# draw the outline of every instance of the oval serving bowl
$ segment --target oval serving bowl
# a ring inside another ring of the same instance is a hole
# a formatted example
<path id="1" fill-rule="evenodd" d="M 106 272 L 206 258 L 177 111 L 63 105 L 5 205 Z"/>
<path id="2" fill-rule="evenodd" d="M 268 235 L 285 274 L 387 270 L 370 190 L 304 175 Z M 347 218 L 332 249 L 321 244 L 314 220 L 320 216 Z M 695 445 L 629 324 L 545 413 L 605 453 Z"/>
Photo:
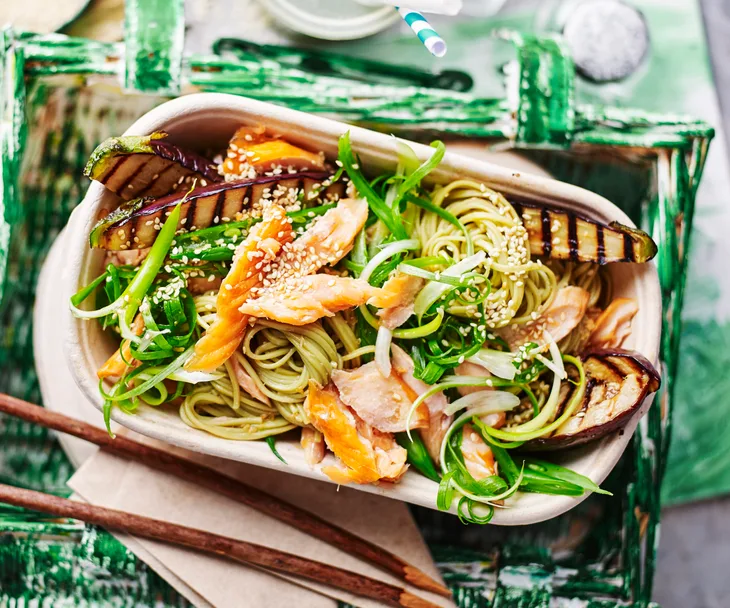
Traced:
<path id="1" fill-rule="evenodd" d="M 338 136 L 350 129 L 353 148 L 369 171 L 394 170 L 397 162 L 393 137 L 319 117 L 232 95 L 210 93 L 185 96 L 163 104 L 142 116 L 124 135 L 145 135 L 161 129 L 170 133 L 170 141 L 194 149 L 224 148 L 237 126 L 263 124 L 292 142 L 313 150 L 323 150 L 329 158 L 336 158 Z M 225 440 L 186 426 L 173 408 L 158 408 L 142 405 L 134 415 L 115 410 L 112 419 L 137 432 L 191 450 L 326 481 L 320 465 L 312 468 L 305 462 L 297 439 L 282 439 L 276 444 L 287 465 L 275 458 L 266 443 Z M 628 217 L 609 201 L 589 191 L 551 179 L 528 174 L 447 152 L 440 166 L 428 176 L 429 183 L 444 183 L 457 178 L 474 178 L 505 194 L 522 200 L 562 207 L 603 222 L 617 221 L 633 226 Z M 640 307 L 625 347 L 639 352 L 656 364 L 660 340 L 661 301 L 656 267 L 650 264 L 610 264 L 615 296 L 636 297 Z M 100 215 L 119 204 L 117 198 L 94 181 L 82 203 L 74 211 L 69 222 L 67 238 L 68 254 L 63 277 L 64 301 L 102 272 L 104 252 L 88 248 L 88 234 Z M 68 365 L 77 383 L 91 403 L 101 410 L 103 401 L 99 393 L 96 371 L 117 346 L 95 321 L 77 320 L 67 313 L 66 348 Z M 651 395 L 624 429 L 578 449 L 554 454 L 560 462 L 600 484 L 617 463 L 640 419 L 652 402 Z M 576 506 L 584 497 L 574 497 L 522 494 L 506 509 L 497 509 L 491 523 L 499 525 L 524 525 L 552 518 Z M 437 484 L 410 470 L 398 484 L 366 485 L 352 487 L 436 509 Z M 422 161 L 430 156 L 433 148 L 415 143 L 411 147 Z M 330 454 L 322 464 L 333 464 Z"/>

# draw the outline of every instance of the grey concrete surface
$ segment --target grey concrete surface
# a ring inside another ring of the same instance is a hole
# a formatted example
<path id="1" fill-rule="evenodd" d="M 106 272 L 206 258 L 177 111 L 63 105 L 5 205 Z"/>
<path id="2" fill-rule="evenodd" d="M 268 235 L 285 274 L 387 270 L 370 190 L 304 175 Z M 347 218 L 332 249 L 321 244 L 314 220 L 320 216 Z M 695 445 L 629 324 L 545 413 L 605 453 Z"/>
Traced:
<path id="1" fill-rule="evenodd" d="M 654 599 L 664 608 L 730 608 L 730 497 L 667 509 L 662 514 L 658 563 L 654 589 Z M 718 93 L 726 137 L 730 132 L 730 0 L 701 0 L 705 26 L 710 45 L 714 75 Z"/>

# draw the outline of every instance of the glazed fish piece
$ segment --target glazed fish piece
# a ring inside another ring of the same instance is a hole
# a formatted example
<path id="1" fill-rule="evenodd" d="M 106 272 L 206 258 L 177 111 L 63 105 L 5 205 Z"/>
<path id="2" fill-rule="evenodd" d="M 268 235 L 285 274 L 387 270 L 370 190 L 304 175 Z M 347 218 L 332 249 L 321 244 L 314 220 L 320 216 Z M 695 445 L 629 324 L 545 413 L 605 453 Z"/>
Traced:
<path id="1" fill-rule="evenodd" d="M 367 220 L 368 206 L 364 199 L 340 199 L 336 206 L 317 219 L 295 240 L 284 247 L 281 254 L 266 273 L 265 286 L 273 287 L 290 278 L 302 277 L 316 272 L 324 266 L 337 264 L 351 250 L 355 239 Z"/>
<path id="2" fill-rule="evenodd" d="M 292 170 L 324 169 L 324 159 L 322 155 L 310 152 L 292 144 L 281 138 L 267 134 L 265 126 L 252 127 L 245 126 L 238 129 L 231 140 L 222 167 L 223 173 L 228 177 L 250 176 L 255 172 L 259 174 L 277 170 L 285 172 Z"/>
<path id="3" fill-rule="evenodd" d="M 336 388 L 332 386 L 322 387 L 310 379 L 308 395 L 304 407 L 312 425 L 323 434 L 327 445 L 341 462 L 336 466 L 323 467 L 322 471 L 338 484 L 357 483 L 372 483 L 381 479 L 396 481 L 406 470 L 406 450 L 397 445 L 393 436 L 376 432 L 353 413 L 339 398 Z"/>
<path id="4" fill-rule="evenodd" d="M 309 324 L 321 318 L 334 316 L 336 312 L 356 307 L 368 303 L 376 306 L 380 303 L 389 302 L 388 295 L 383 289 L 372 286 L 360 279 L 324 274 L 315 274 L 302 277 L 293 278 L 282 281 L 274 288 L 265 290 L 262 296 L 245 302 L 239 307 L 242 314 L 257 318 L 266 318 L 291 325 L 300 326 Z"/>
<path id="5" fill-rule="evenodd" d="M 249 321 L 248 316 L 240 311 L 241 304 L 249 297 L 251 290 L 261 284 L 260 273 L 257 266 L 273 259 L 280 251 L 282 246 L 293 238 L 293 231 L 283 208 L 277 205 L 271 205 L 264 210 L 263 221 L 254 225 L 246 239 L 239 245 L 232 265 L 218 293 L 216 305 L 216 319 L 196 344 L 193 357 L 185 364 L 185 368 L 192 371 L 212 371 L 224 363 L 235 352 L 244 336 Z"/>
<path id="6" fill-rule="evenodd" d="M 516 352 L 520 345 L 532 342 L 542 345 L 546 343 L 547 339 L 546 332 L 557 342 L 569 335 L 578 325 L 585 315 L 590 297 L 589 291 L 576 286 L 566 286 L 558 290 L 553 301 L 544 313 L 533 322 L 526 325 L 516 326 L 508 326 L 494 331 L 507 342 L 512 352 Z"/>
<path id="7" fill-rule="evenodd" d="M 371 362 L 350 371 L 333 370 L 331 378 L 338 390 L 342 401 L 354 410 L 358 416 L 375 429 L 385 432 L 401 432 L 407 430 L 406 419 L 413 402 L 418 396 L 397 372 L 386 378 L 380 372 L 375 362 Z M 411 420 L 411 429 L 428 427 L 429 409 L 424 402 L 414 413 Z"/>

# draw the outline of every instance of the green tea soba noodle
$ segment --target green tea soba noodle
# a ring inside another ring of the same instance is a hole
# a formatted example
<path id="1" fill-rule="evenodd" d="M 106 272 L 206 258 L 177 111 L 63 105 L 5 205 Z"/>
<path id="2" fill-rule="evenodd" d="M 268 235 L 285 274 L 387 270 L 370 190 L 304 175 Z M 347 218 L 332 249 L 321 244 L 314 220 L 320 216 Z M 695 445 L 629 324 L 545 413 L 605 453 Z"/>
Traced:
<path id="1" fill-rule="evenodd" d="M 490 328 L 498 328 L 512 323 L 523 324 L 535 319 L 548 307 L 554 297 L 557 284 L 554 272 L 540 261 L 531 261 L 527 233 L 519 216 L 503 195 L 471 180 L 459 180 L 434 189 L 430 200 L 433 204 L 449 212 L 459 220 L 468 233 L 469 237 L 458 227 L 433 212 L 420 209 L 415 221 L 414 232 L 423 245 L 422 256 L 441 256 L 458 261 L 476 252 L 485 251 L 487 257 L 477 271 L 490 280 L 491 290 L 485 302 L 486 325 Z M 458 305 L 450 307 L 449 312 L 460 316 L 475 317 L 479 314 L 474 307 Z M 470 252 L 469 240 L 474 248 Z"/>
<path id="2" fill-rule="evenodd" d="M 225 438 L 244 440 L 256 439 L 284 432 L 309 423 L 302 407 L 310 380 L 326 385 L 333 367 L 342 368 L 344 364 L 342 357 L 358 349 L 358 342 L 349 324 L 341 314 L 332 317 L 306 326 L 297 327 L 263 319 L 256 322 L 248 331 L 239 350 L 234 354 L 235 364 L 240 366 L 251 379 L 260 393 L 267 397 L 270 405 L 254 397 L 239 386 L 233 361 L 229 360 L 219 371 L 223 373 L 220 379 L 198 385 L 185 399 L 180 409 L 181 418 L 191 426 Z M 205 330 L 216 314 L 216 297 L 213 292 L 195 297 L 199 325 Z"/>

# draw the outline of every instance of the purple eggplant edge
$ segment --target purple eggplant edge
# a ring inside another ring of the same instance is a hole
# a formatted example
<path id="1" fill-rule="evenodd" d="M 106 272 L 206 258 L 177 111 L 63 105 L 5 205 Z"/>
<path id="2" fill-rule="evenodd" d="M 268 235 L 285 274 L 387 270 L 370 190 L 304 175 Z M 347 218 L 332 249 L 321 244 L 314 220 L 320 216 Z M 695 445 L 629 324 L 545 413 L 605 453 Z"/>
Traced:
<path id="1" fill-rule="evenodd" d="M 602 438 L 614 432 L 620 432 L 632 418 L 640 413 L 644 402 L 649 395 L 656 392 L 661 385 L 661 376 L 652 363 L 643 355 L 635 351 L 617 348 L 596 348 L 585 352 L 580 356 L 584 360 L 592 356 L 610 356 L 632 358 L 647 371 L 651 380 L 644 389 L 633 407 L 601 425 L 570 435 L 556 436 L 534 439 L 522 446 L 520 450 L 525 452 L 558 451 L 579 447 Z"/>
<path id="2" fill-rule="evenodd" d="M 210 182 L 223 182 L 223 177 L 218 173 L 217 169 L 209 159 L 201 155 L 166 141 L 159 139 L 151 139 L 149 143 L 150 146 L 158 156 L 176 163 L 201 175 Z"/>
<path id="3" fill-rule="evenodd" d="M 306 178 L 323 181 L 332 175 L 326 172 L 300 172 L 293 174 L 284 174 L 269 176 L 261 176 L 253 179 L 224 182 L 218 182 L 192 190 L 188 193 L 184 192 L 175 193 L 159 198 L 155 202 L 136 211 L 126 218 L 110 225 L 106 230 L 120 227 L 136 217 L 146 217 L 166 208 L 174 205 L 184 198 L 190 200 L 217 194 L 222 191 L 282 181 L 286 179 L 302 179 Z"/>

